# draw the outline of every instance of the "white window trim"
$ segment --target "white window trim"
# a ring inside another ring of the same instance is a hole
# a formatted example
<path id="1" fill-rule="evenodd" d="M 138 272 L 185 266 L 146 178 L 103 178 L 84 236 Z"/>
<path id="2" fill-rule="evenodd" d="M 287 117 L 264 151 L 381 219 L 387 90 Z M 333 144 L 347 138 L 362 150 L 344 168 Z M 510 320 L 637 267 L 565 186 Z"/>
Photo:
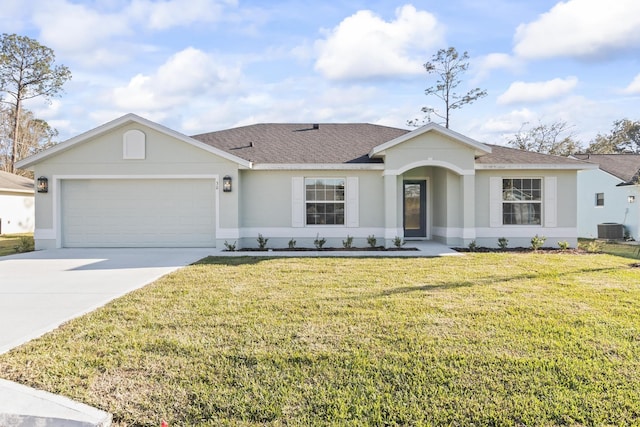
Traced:
<path id="1" fill-rule="evenodd" d="M 605 204 L 605 193 L 603 192 L 596 192 L 595 194 L 594 207 L 597 208 L 604 208 Z M 602 196 L 602 203 L 600 206 L 598 203 L 598 195 L 601 194 Z"/>
<path id="2" fill-rule="evenodd" d="M 489 178 L 489 200 L 490 208 L 489 217 L 489 226 L 493 228 L 508 227 L 506 228 L 521 227 L 535 228 L 550 227 L 557 227 L 557 177 L 553 176 L 549 177 L 533 176 L 493 176 Z M 542 204 L 541 211 L 541 224 L 503 224 L 503 202 L 502 189 L 503 179 L 542 179 L 542 184 L 541 188 L 542 192 L 541 202 Z"/>
<path id="3" fill-rule="evenodd" d="M 306 176 L 299 176 L 297 177 L 292 177 L 292 211 L 291 224 L 292 228 L 302 228 L 306 227 L 313 228 L 359 228 L 359 178 L 351 176 L 326 176 L 322 177 Z M 306 196 L 305 179 L 345 179 L 344 216 L 345 214 L 344 224 L 331 224 L 327 225 L 319 224 L 306 225 Z"/>
<path id="4" fill-rule="evenodd" d="M 347 187 L 347 179 L 343 176 L 320 177 L 312 176 L 306 176 L 304 179 L 304 222 L 306 227 L 345 227 L 347 223 L 346 213 L 347 215 Z M 307 200 L 306 195 L 306 180 L 344 180 L 344 194 L 342 200 Z M 337 204 L 341 203 L 343 206 L 343 224 L 308 224 L 306 212 L 308 203 L 331 204 Z"/>

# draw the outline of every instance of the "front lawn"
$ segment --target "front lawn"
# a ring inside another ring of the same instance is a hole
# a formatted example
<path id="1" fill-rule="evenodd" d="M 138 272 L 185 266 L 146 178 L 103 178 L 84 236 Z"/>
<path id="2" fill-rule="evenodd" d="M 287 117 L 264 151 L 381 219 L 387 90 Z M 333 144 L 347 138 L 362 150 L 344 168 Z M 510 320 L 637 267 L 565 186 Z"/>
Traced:
<path id="1" fill-rule="evenodd" d="M 424 259 L 365 258 L 357 259 L 314 258 L 310 259 L 213 258 L 181 270 L 0 357 L 0 377 L 63 394 L 114 413 L 117 426 L 159 426 L 162 418 L 172 426 L 213 425 L 400 425 L 553 426 L 637 425 L 640 420 L 640 269 L 629 267 L 633 260 L 609 255 L 542 253 L 473 253 L 460 257 Z"/>

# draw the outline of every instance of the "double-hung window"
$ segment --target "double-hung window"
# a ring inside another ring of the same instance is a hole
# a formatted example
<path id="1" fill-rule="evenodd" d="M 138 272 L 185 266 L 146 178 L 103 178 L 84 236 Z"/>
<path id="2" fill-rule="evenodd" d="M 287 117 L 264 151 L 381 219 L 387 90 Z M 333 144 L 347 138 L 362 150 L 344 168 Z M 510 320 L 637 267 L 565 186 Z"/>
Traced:
<path id="1" fill-rule="evenodd" d="M 345 225 L 345 178 L 305 178 L 305 193 L 306 225 Z"/>
<path id="2" fill-rule="evenodd" d="M 598 207 L 604 206 L 604 193 L 596 193 L 595 196 L 595 206 L 600 206 Z"/>
<path id="3" fill-rule="evenodd" d="M 542 221 L 541 215 L 542 209 L 542 178 L 504 178 L 502 181 L 502 213 L 504 225 L 541 225 Z"/>

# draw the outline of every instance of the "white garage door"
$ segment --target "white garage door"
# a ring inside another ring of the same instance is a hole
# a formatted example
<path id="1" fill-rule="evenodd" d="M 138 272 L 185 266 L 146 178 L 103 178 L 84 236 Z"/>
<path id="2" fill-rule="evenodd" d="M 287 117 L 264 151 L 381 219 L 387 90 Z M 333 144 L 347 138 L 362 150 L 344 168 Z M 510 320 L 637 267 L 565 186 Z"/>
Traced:
<path id="1" fill-rule="evenodd" d="M 113 179 L 109 180 L 62 180 L 61 211 L 63 246 L 69 247 L 215 247 L 215 181 L 210 179 L 134 179 L 128 180 Z"/>

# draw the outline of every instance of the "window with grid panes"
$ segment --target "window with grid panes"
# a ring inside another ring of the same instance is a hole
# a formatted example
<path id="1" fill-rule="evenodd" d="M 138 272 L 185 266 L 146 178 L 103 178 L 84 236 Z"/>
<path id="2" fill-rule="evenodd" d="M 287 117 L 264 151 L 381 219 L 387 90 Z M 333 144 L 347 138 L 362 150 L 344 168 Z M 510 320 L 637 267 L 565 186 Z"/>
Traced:
<path id="1" fill-rule="evenodd" d="M 503 203 L 503 207 L 502 212 L 504 225 L 541 225 L 542 199 L 542 178 L 504 178 L 502 187 Z"/>
<path id="2" fill-rule="evenodd" d="M 345 178 L 305 178 L 305 193 L 306 225 L 345 225 Z"/>

